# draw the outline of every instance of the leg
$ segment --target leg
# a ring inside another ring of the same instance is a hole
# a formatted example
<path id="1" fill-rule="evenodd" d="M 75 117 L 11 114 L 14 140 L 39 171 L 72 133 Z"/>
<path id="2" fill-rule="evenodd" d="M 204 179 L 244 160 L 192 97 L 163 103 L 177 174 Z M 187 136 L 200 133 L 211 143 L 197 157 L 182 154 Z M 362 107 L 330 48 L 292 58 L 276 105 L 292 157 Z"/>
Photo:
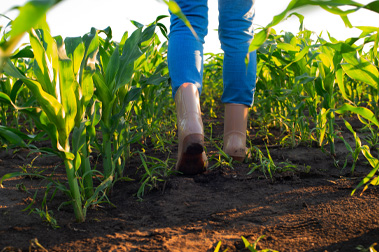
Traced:
<path id="1" fill-rule="evenodd" d="M 170 29 L 168 51 L 168 64 L 171 80 L 173 99 L 177 91 L 182 84 L 187 82 L 192 83 L 198 88 L 199 94 L 201 92 L 203 73 L 203 50 L 204 38 L 207 34 L 208 18 L 208 11 L 207 0 L 176 0 L 178 4 L 198 35 L 199 40 L 197 40 L 186 25 L 179 18 L 174 15 L 171 15 L 170 22 Z"/>
<path id="2" fill-rule="evenodd" d="M 222 97 L 222 101 L 225 105 L 224 130 L 224 151 L 235 159 L 241 161 L 246 157 L 246 135 L 248 107 L 252 105 L 255 90 L 256 68 L 256 52 L 253 52 L 248 55 L 248 50 L 251 41 L 253 37 L 252 24 L 254 13 L 253 5 L 255 0 L 219 0 L 219 36 L 224 54 L 223 79 L 224 91 Z M 247 56 L 250 64 L 246 65 L 245 60 Z"/>
<path id="3" fill-rule="evenodd" d="M 199 38 L 198 41 L 181 20 L 172 14 L 171 19 L 168 54 L 168 63 L 172 86 L 173 94 L 176 105 L 179 144 L 178 149 L 178 157 L 176 169 L 187 175 L 192 175 L 204 172 L 207 165 L 207 161 L 204 150 L 204 134 L 200 108 L 199 95 L 201 91 L 203 72 L 203 48 L 204 38 L 207 33 L 207 15 L 208 9 L 207 4 L 207 0 L 181 0 L 177 2 L 195 30 Z"/>

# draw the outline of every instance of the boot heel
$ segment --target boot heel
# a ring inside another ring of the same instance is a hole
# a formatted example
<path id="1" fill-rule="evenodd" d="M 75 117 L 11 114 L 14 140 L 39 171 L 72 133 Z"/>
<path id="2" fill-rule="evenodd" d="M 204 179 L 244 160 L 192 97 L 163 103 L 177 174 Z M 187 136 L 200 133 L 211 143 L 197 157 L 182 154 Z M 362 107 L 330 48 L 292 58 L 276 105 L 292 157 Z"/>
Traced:
<path id="1" fill-rule="evenodd" d="M 180 87 L 175 95 L 175 99 L 177 115 L 178 135 L 178 160 L 176 165 L 176 169 L 186 175 L 193 175 L 201 173 L 206 170 L 207 160 L 204 150 L 204 133 L 199 100 L 199 95 L 197 87 L 191 83 L 183 83 Z"/>
<path id="2" fill-rule="evenodd" d="M 201 134 L 193 134 L 186 136 L 183 141 L 183 154 L 187 154 L 192 155 L 201 154 L 204 150 L 204 136 Z"/>
<path id="3" fill-rule="evenodd" d="M 185 137 L 183 141 L 183 151 L 180 156 L 180 160 L 178 160 L 177 167 L 178 171 L 179 171 L 186 175 L 195 175 L 201 173 L 203 173 L 206 169 L 207 164 L 207 160 L 204 149 L 204 136 L 201 134 L 192 134 Z"/>
<path id="4" fill-rule="evenodd" d="M 232 157 L 234 160 L 242 162 L 245 158 L 247 153 L 246 142 L 247 119 L 248 115 L 248 106 L 240 104 L 225 104 L 224 130 L 224 145 L 223 149 L 225 153 Z"/>

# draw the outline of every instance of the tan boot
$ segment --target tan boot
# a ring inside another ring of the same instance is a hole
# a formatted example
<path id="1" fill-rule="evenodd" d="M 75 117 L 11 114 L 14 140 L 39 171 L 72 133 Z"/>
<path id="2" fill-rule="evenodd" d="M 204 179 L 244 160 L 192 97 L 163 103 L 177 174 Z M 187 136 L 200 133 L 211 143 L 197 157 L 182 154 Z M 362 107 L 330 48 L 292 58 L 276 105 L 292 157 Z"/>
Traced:
<path id="1" fill-rule="evenodd" d="M 245 159 L 247 150 L 246 145 L 246 134 L 247 126 L 248 110 L 248 106 L 241 104 L 225 104 L 224 129 L 224 144 L 223 151 L 230 156 L 235 160 L 239 161 L 243 161 Z"/>
<path id="2" fill-rule="evenodd" d="M 200 108 L 199 95 L 198 91 L 195 85 L 191 83 L 183 83 L 178 90 L 175 96 L 176 109 L 177 113 L 177 121 L 179 142 L 178 151 L 178 158 L 176 166 L 176 169 L 186 175 L 193 175 L 201 173 L 205 171 L 207 166 L 207 160 L 204 149 L 204 134 Z"/>

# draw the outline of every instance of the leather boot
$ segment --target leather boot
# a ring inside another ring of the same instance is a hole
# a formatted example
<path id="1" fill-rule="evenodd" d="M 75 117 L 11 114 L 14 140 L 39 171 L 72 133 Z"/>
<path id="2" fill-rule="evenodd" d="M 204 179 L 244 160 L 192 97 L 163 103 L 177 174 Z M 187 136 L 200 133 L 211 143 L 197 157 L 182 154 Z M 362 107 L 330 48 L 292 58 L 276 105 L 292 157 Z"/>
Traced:
<path id="1" fill-rule="evenodd" d="M 179 144 L 178 149 L 178 158 L 176 166 L 176 169 L 186 175 L 193 175 L 201 173 L 205 171 L 207 166 L 207 160 L 204 149 L 204 133 L 199 100 L 199 94 L 195 85 L 191 83 L 185 83 L 180 86 L 175 96 L 176 109 L 177 113 L 177 120 Z"/>
<path id="2" fill-rule="evenodd" d="M 223 151 L 234 159 L 241 162 L 245 159 L 247 150 L 246 145 L 246 134 L 247 126 L 248 110 L 248 106 L 241 104 L 225 104 L 224 127 L 224 142 Z"/>

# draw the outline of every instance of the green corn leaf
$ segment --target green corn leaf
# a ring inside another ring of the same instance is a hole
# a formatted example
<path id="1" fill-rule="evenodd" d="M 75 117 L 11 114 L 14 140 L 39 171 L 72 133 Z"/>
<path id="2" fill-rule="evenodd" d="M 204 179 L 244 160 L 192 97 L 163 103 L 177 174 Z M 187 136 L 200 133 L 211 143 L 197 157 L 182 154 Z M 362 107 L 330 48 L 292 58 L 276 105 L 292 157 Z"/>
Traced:
<path id="1" fill-rule="evenodd" d="M 100 122 L 101 118 L 101 102 L 97 101 L 94 101 L 91 110 L 90 117 L 91 121 L 91 125 L 93 125 L 95 126 Z"/>
<path id="2" fill-rule="evenodd" d="M 111 27 L 107 26 L 109 27 L 107 27 L 104 29 L 97 30 L 97 32 L 98 34 L 103 33 L 107 36 L 106 41 L 104 44 L 106 45 L 105 48 L 108 49 L 107 45 L 109 45 L 109 43 L 108 43 L 112 38 L 112 31 Z"/>
<path id="3" fill-rule="evenodd" d="M 324 84 L 321 78 L 319 77 L 318 76 L 315 80 L 315 86 L 314 86 L 316 91 L 319 96 L 324 97 L 327 92 L 324 87 Z"/>
<path id="4" fill-rule="evenodd" d="M 351 153 L 355 153 L 354 152 L 349 143 L 341 136 L 342 137 L 338 137 L 344 142 L 346 148 L 349 152 L 349 153 L 353 154 Z"/>
<path id="5" fill-rule="evenodd" d="M 82 149 L 86 142 L 86 121 L 82 121 L 79 127 L 75 127 L 73 131 L 72 142 L 72 152 L 74 155 L 78 155 L 78 152 Z"/>
<path id="6" fill-rule="evenodd" d="M 286 19 L 290 18 L 292 16 L 296 16 L 299 20 L 300 24 L 299 31 L 303 31 L 304 29 L 304 24 L 303 26 L 304 20 L 304 16 L 298 13 L 294 12 L 290 14 Z"/>
<path id="7" fill-rule="evenodd" d="M 15 54 L 10 57 L 10 59 L 29 58 L 34 58 L 34 54 L 32 50 L 30 48 L 32 47 L 28 46 L 19 51 Z"/>
<path id="8" fill-rule="evenodd" d="M 85 69 L 89 71 L 93 74 L 96 70 L 97 54 L 99 50 L 97 46 L 96 50 L 92 51 L 88 55 L 86 62 Z"/>
<path id="9" fill-rule="evenodd" d="M 75 77 L 78 73 L 82 63 L 84 57 L 85 51 L 85 49 L 84 44 L 81 37 L 68 37 L 70 38 L 65 38 L 64 43 L 67 56 L 72 60 L 73 64 L 73 71 L 75 75 Z"/>
<path id="10" fill-rule="evenodd" d="M 309 49 L 308 45 L 307 47 L 306 45 L 300 52 L 296 53 L 295 58 L 293 61 L 294 62 L 296 62 L 300 60 L 308 53 Z"/>
<path id="11" fill-rule="evenodd" d="M 219 241 L 214 251 L 215 252 L 219 252 L 221 248 L 222 243 L 223 242 Z"/>
<path id="12" fill-rule="evenodd" d="M 126 143 L 127 144 L 133 144 L 139 141 L 143 135 L 143 133 L 139 133 L 130 138 L 128 140 Z"/>
<path id="13" fill-rule="evenodd" d="M 142 28 L 140 28 L 133 32 L 133 33 L 125 42 L 123 49 L 122 55 L 120 59 L 120 63 L 119 70 L 117 73 L 115 80 L 116 80 L 116 85 L 115 90 L 117 90 L 121 87 L 127 84 L 130 80 L 134 72 L 134 63 L 137 59 L 143 55 L 143 53 L 140 48 L 139 45 L 141 41 L 142 37 Z"/>
<path id="14" fill-rule="evenodd" d="M 377 13 L 379 13 L 379 1 L 373 1 L 363 7 L 365 8 L 365 9 L 373 11 Z"/>
<path id="15" fill-rule="evenodd" d="M 128 62 L 124 60 L 123 59 L 120 63 L 120 67 L 118 72 L 116 76 L 116 84 L 115 91 L 129 83 L 133 75 L 135 69 L 134 68 L 134 61 L 132 62 Z"/>
<path id="16" fill-rule="evenodd" d="M 113 179 L 114 179 L 113 176 L 111 176 L 109 177 L 103 181 L 102 182 L 99 186 L 97 186 L 95 191 L 93 195 L 87 200 L 86 201 L 83 207 L 83 210 L 85 213 L 89 206 L 99 203 L 101 200 L 105 195 L 103 197 L 99 197 L 100 192 L 102 192 L 108 188 L 109 188 L 112 183 Z"/>
<path id="17" fill-rule="evenodd" d="M 26 77 L 25 76 L 18 68 L 17 69 L 14 65 L 11 61 L 11 60 L 8 59 L 4 62 L 3 71 L 10 76 L 18 79 L 22 79 Z"/>
<path id="18" fill-rule="evenodd" d="M 2 129 L 7 130 L 14 133 L 15 134 L 19 137 L 24 140 L 32 140 L 41 138 L 41 136 L 45 133 L 41 133 L 37 135 L 28 135 L 14 128 L 12 128 L 5 126 L 0 126 Z"/>
<path id="19" fill-rule="evenodd" d="M 104 79 L 102 75 L 98 72 L 96 72 L 93 76 L 94 83 L 96 87 L 96 94 L 100 101 L 105 105 L 110 103 L 113 97 L 111 92 L 106 84 Z"/>
<path id="20" fill-rule="evenodd" d="M 93 96 L 94 92 L 94 85 L 93 80 L 92 78 L 94 74 L 92 71 L 88 70 L 84 70 L 83 73 L 82 77 L 83 76 L 81 84 L 80 82 L 81 90 L 81 94 L 82 96 L 81 103 L 83 107 L 87 107 Z"/>
<path id="21" fill-rule="evenodd" d="M 122 52 L 122 48 L 123 48 L 125 43 L 129 36 L 129 34 L 127 30 L 125 33 L 124 31 L 124 33 L 119 44 L 119 49 L 121 54 Z"/>
<path id="22" fill-rule="evenodd" d="M 118 47 L 117 46 L 113 53 L 107 66 L 105 76 L 106 80 L 106 84 L 111 91 L 115 92 L 114 88 L 115 84 L 115 78 L 119 68 L 120 64 L 120 60 Z"/>
<path id="23" fill-rule="evenodd" d="M 242 241 L 243 240 L 245 247 L 246 248 L 250 250 L 248 251 L 254 252 L 258 252 L 258 250 L 256 250 L 256 246 L 255 244 L 251 244 L 244 236 L 241 236 Z"/>
<path id="24" fill-rule="evenodd" d="M 55 97 L 52 96 L 43 90 L 40 84 L 36 81 L 24 78 L 23 80 L 24 82 L 32 92 L 41 107 L 46 114 L 47 118 L 56 126 L 59 133 L 61 135 L 59 139 L 68 139 L 68 133 L 65 124 L 63 113 L 63 108 L 61 104 L 57 101 Z M 58 150 L 62 148 L 58 146 Z"/>
<path id="25" fill-rule="evenodd" d="M 148 84 L 155 85 L 159 85 L 163 82 L 166 82 L 169 78 L 170 77 L 166 76 L 167 75 L 162 76 L 158 73 L 159 74 L 155 74 L 146 79 L 145 83 L 146 82 Z"/>
<path id="26" fill-rule="evenodd" d="M 126 40 L 124 45 L 122 49 L 123 50 L 122 55 L 122 60 L 128 62 L 134 61 L 135 60 L 139 58 L 142 54 L 142 53 L 139 47 L 142 37 L 142 28 L 138 28 L 140 29 L 135 30 L 130 37 Z"/>
<path id="27" fill-rule="evenodd" d="M 362 8 L 363 8 L 379 13 L 379 1 L 377 0 L 365 5 L 349 0 L 311 0 L 313 1 L 305 0 L 292 0 L 284 11 L 274 17 L 272 21 L 260 32 L 258 33 L 252 41 L 249 48 L 249 53 L 259 48 L 266 40 L 269 33 L 269 28 L 275 26 L 285 19 L 289 13 L 301 7 L 310 6 L 318 6 L 329 12 L 333 14 L 340 15 L 342 19 L 347 26 L 351 27 L 351 24 L 347 17 L 348 14 L 355 12 Z M 344 10 L 339 9 L 338 7 L 345 7 L 348 6 L 354 7 L 352 9 Z"/>
<path id="28" fill-rule="evenodd" d="M 348 121 L 344 120 L 345 125 L 347 129 L 355 135 L 356 134 L 351 125 Z"/>
<path id="29" fill-rule="evenodd" d="M 23 140 L 23 138 L 21 137 L 13 131 L 9 130 L 9 128 L 5 127 L 0 125 L 0 138 L 4 139 L 6 142 L 17 146 L 23 147 L 27 147 L 27 146 Z"/>
<path id="30" fill-rule="evenodd" d="M 335 80 L 335 76 L 333 72 L 329 72 L 325 77 L 324 82 L 324 86 L 326 90 L 329 94 L 331 99 L 333 99 L 334 86 Z"/>
<path id="31" fill-rule="evenodd" d="M 56 85 L 55 75 L 56 71 L 54 71 L 53 66 L 57 66 L 58 59 L 56 45 L 52 38 L 49 41 L 48 49 L 44 48 L 43 43 L 34 29 L 33 28 L 29 34 L 31 46 L 32 46 L 35 58 L 35 62 L 34 67 L 37 71 L 35 71 L 39 82 L 41 83 L 42 87 L 46 92 L 55 97 L 57 97 L 55 90 L 55 83 Z M 49 38 L 49 35 L 43 31 L 40 31 L 44 38 Z M 38 67 L 35 66 L 38 64 Z"/>
<path id="32" fill-rule="evenodd" d="M 365 83 L 377 89 L 379 89 L 379 72 L 377 68 L 370 62 L 365 59 L 362 57 L 358 60 L 355 55 L 355 54 L 350 53 L 342 54 L 344 61 L 345 59 L 346 63 L 342 63 L 341 66 L 346 74 L 353 79 L 364 82 Z"/>
<path id="33" fill-rule="evenodd" d="M 336 110 L 334 111 L 337 113 L 342 114 L 348 111 L 351 112 L 355 113 L 370 121 L 372 123 L 379 127 L 379 122 L 372 111 L 366 108 L 362 107 L 356 107 L 345 103 L 343 106 Z"/>
<path id="34" fill-rule="evenodd" d="M 367 36 L 372 33 L 377 32 L 379 28 L 378 27 L 366 26 L 355 26 L 355 28 L 360 29 L 362 32 L 359 37 L 362 38 L 366 37 Z"/>
<path id="35" fill-rule="evenodd" d="M 296 3 L 299 1 L 295 0 L 292 0 L 288 5 L 286 9 L 281 13 L 275 16 L 274 17 L 270 24 L 267 26 L 270 27 L 274 26 L 280 23 L 286 16 L 288 12 L 296 8 Z"/>
<path id="36" fill-rule="evenodd" d="M 332 59 L 325 53 L 320 53 L 318 56 L 319 60 L 320 59 L 322 64 L 321 67 L 326 68 L 328 68 L 329 69 L 331 65 L 332 61 Z M 323 71 L 322 69 L 323 75 L 325 75 L 324 69 Z"/>
<path id="37" fill-rule="evenodd" d="M 6 73 L 14 77 L 21 79 L 32 92 L 35 97 L 45 113 L 50 122 L 52 122 L 56 127 L 59 133 L 61 133 L 64 135 L 68 135 L 68 131 L 66 133 L 65 122 L 62 115 L 62 105 L 57 101 L 55 97 L 44 91 L 40 83 L 36 81 L 27 78 L 19 72 L 17 68 L 8 60 L 5 65 L 4 70 Z M 47 125 L 46 119 L 38 117 L 36 117 L 37 121 L 41 121 L 41 125 Z M 3 95 L 3 99 L 7 100 L 7 98 Z M 58 145 L 57 148 L 59 149 L 62 147 Z"/>
<path id="38" fill-rule="evenodd" d="M 58 146 L 59 145 L 58 140 L 58 132 L 56 126 L 52 123 L 49 120 L 45 112 L 43 111 L 39 108 L 34 108 L 29 107 L 25 108 L 17 108 L 21 111 L 26 114 L 31 118 L 32 118 L 37 127 L 48 134 L 53 146 L 57 149 L 59 149 Z"/>
<path id="39" fill-rule="evenodd" d="M 343 15 L 339 16 L 341 17 L 346 27 L 353 28 L 353 26 L 347 16 Z"/>
<path id="40" fill-rule="evenodd" d="M 264 43 L 267 40 L 270 30 L 269 28 L 266 28 L 256 34 L 254 34 L 254 37 L 251 43 L 250 44 L 249 49 L 249 53 L 254 51 L 260 48 Z"/>
<path id="41" fill-rule="evenodd" d="M 102 103 L 100 101 L 96 100 L 92 104 L 89 117 L 91 122 L 88 126 L 88 128 L 87 130 L 90 136 L 90 137 L 95 138 L 96 136 L 96 128 L 95 130 L 96 125 L 100 122 L 101 118 L 102 106 L 101 108 Z"/>
<path id="42" fill-rule="evenodd" d="M 99 46 L 100 64 L 102 68 L 102 69 L 104 72 L 107 68 L 110 60 L 111 54 L 114 53 L 110 50 L 105 50 L 103 46 Z"/>
<path id="43" fill-rule="evenodd" d="M 357 150 L 356 148 L 356 151 L 360 152 L 359 151 L 358 147 L 359 149 L 361 146 L 361 141 L 357 134 L 353 129 L 351 125 L 345 120 L 344 119 L 345 125 L 349 131 L 353 134 L 355 141 Z M 353 152 L 350 147 L 349 151 L 353 153 Z"/>
<path id="44" fill-rule="evenodd" d="M 309 49 L 309 47 L 307 46 L 305 47 L 299 52 L 295 54 L 295 58 L 287 65 L 282 69 L 284 69 L 288 68 L 290 66 L 294 63 L 299 61 L 304 58 L 304 56 L 308 53 Z"/>
<path id="45" fill-rule="evenodd" d="M 98 97 L 102 104 L 102 119 L 105 124 L 106 127 L 110 128 L 110 127 L 112 123 L 110 120 L 111 117 L 113 104 L 117 98 L 116 96 L 112 96 L 112 94 L 108 87 L 106 85 L 102 75 L 98 72 L 97 72 L 93 75 L 93 79 L 96 89 L 95 95 Z"/>
<path id="46" fill-rule="evenodd" d="M 128 104 L 129 102 L 137 100 L 140 97 L 142 90 L 141 88 L 133 88 L 131 89 L 130 89 L 124 99 L 124 104 Z"/>
<path id="47" fill-rule="evenodd" d="M 143 166 L 145 169 L 146 173 L 150 176 L 151 176 L 151 171 L 149 170 L 144 157 L 145 157 L 145 154 L 144 154 L 140 152 L 139 151 L 139 155 L 142 162 Z"/>
<path id="48" fill-rule="evenodd" d="M 23 84 L 22 80 L 17 80 L 12 87 L 11 93 L 10 94 L 10 98 L 13 102 L 14 103 L 15 103 L 17 96 L 20 91 Z"/>
<path id="49" fill-rule="evenodd" d="M 288 52 L 298 52 L 299 50 L 299 49 L 292 45 L 288 43 L 278 43 L 277 46 L 277 48 L 281 49 Z"/>
<path id="50" fill-rule="evenodd" d="M 6 94 L 2 92 L 0 92 L 0 102 L 6 104 L 13 105 L 13 102 L 11 98 Z"/>
<path id="51" fill-rule="evenodd" d="M 5 174 L 2 178 L 1 176 L 0 184 L 0 188 L 4 188 L 3 183 L 5 180 L 16 177 L 19 177 L 31 175 L 41 178 L 46 179 L 46 177 L 42 175 L 33 173 L 13 172 L 15 173 L 11 173 Z"/>
<path id="52" fill-rule="evenodd" d="M 319 125 L 321 129 L 320 132 L 319 142 L 320 146 L 322 146 L 324 139 L 326 131 L 327 116 L 329 112 L 329 110 L 327 110 L 324 108 L 323 107 L 320 113 L 318 119 L 320 123 L 320 125 Z"/>
<path id="53" fill-rule="evenodd" d="M 112 121 L 119 121 L 120 118 L 125 115 L 127 107 L 129 107 L 130 103 L 131 102 L 137 100 L 140 96 L 142 92 L 142 89 L 140 88 L 133 88 L 129 90 L 125 96 L 122 104 L 122 108 L 120 109 L 118 113 L 112 116 Z"/>
<path id="54" fill-rule="evenodd" d="M 339 68 L 335 73 L 336 77 L 336 79 L 338 86 L 343 98 L 351 103 L 352 103 L 348 98 L 346 93 L 344 81 L 344 73 L 342 69 L 343 68 Z"/>
<path id="55" fill-rule="evenodd" d="M 157 23 L 161 20 L 165 18 L 168 18 L 170 16 L 166 15 L 160 15 L 156 18 L 155 23 Z"/>
<path id="56" fill-rule="evenodd" d="M 96 70 L 96 64 L 97 58 L 96 60 L 98 49 L 99 51 L 99 37 L 95 29 L 95 33 L 87 34 L 83 37 L 83 39 L 85 46 L 86 50 L 85 51 L 85 60 L 82 61 L 81 70 L 81 74 L 85 69 L 91 71 L 93 74 Z M 84 76 L 81 76 L 79 82 L 80 84 L 83 77 Z"/>
<path id="57" fill-rule="evenodd" d="M 156 25 L 154 24 L 149 26 L 143 31 L 141 38 L 141 42 L 144 42 L 149 40 L 153 37 L 155 33 Z"/>
<path id="58" fill-rule="evenodd" d="M 79 78 L 80 90 L 82 98 L 80 100 L 80 104 L 78 104 L 78 111 L 85 109 L 85 108 L 91 100 L 94 93 L 94 89 L 93 76 L 95 72 L 96 68 L 96 60 L 97 54 L 99 50 L 99 38 L 96 32 L 95 34 L 89 35 L 84 37 L 83 41 L 85 45 L 85 51 L 83 57 L 81 52 L 82 50 L 81 46 L 75 47 L 74 54 L 77 58 L 76 62 L 80 62 L 80 57 L 82 57 L 80 69 L 80 74 Z M 79 113 L 78 117 L 81 116 L 84 111 Z"/>
<path id="59" fill-rule="evenodd" d="M 75 158 L 73 159 L 73 163 L 75 171 L 78 171 L 81 165 L 81 161 L 82 161 L 80 153 L 76 152 L 78 153 L 74 154 Z"/>
<path id="60" fill-rule="evenodd" d="M 295 77 L 295 82 L 298 82 L 299 80 L 299 84 L 305 84 L 309 82 L 311 82 L 315 80 L 315 77 L 310 77 L 308 73 L 304 73 L 303 75 Z"/>
<path id="61" fill-rule="evenodd" d="M 134 20 L 129 21 L 137 28 L 142 28 L 144 25 Z"/>
<path id="62" fill-rule="evenodd" d="M 357 189 L 366 184 L 370 182 L 370 181 L 375 175 L 378 172 L 379 168 L 379 161 L 377 158 L 373 157 L 371 153 L 370 154 L 370 149 L 367 145 L 363 145 L 361 149 L 362 154 L 363 154 L 373 168 L 369 173 L 356 187 L 352 192 L 351 195 L 353 195 Z"/>
<path id="63" fill-rule="evenodd" d="M 34 27 L 42 20 L 44 19 L 45 15 L 49 8 L 50 8 L 55 4 L 56 0 L 30 0 L 25 5 L 20 8 L 20 12 L 17 18 L 13 21 L 12 25 L 12 29 L 10 33 L 10 37 L 15 37 L 20 35 Z"/>
<path id="64" fill-rule="evenodd" d="M 71 60 L 67 57 L 63 40 L 60 36 L 56 37 L 59 59 L 59 75 L 60 95 L 61 103 L 63 107 L 64 111 L 64 117 L 67 136 L 75 126 L 75 120 L 77 112 L 77 100 L 80 98 L 75 95 L 74 90 L 78 88 L 78 84 L 75 80 L 73 69 L 73 64 Z"/>
<path id="65" fill-rule="evenodd" d="M 10 55 L 12 51 L 21 39 L 26 31 L 27 33 L 31 28 L 36 27 L 39 23 L 44 21 L 46 13 L 55 3 L 61 0 L 30 0 L 23 6 L 19 10 L 19 14 L 16 19 L 12 23 L 12 28 L 9 34 L 9 39 L 0 43 L 0 56 L 6 56 Z"/>
<path id="66" fill-rule="evenodd" d="M 163 0 L 168 6 L 170 11 L 185 23 L 185 24 L 190 30 L 195 37 L 197 40 L 198 38 L 198 37 L 195 31 L 190 23 L 186 17 L 181 10 L 179 6 L 175 1 L 171 0 Z"/>

